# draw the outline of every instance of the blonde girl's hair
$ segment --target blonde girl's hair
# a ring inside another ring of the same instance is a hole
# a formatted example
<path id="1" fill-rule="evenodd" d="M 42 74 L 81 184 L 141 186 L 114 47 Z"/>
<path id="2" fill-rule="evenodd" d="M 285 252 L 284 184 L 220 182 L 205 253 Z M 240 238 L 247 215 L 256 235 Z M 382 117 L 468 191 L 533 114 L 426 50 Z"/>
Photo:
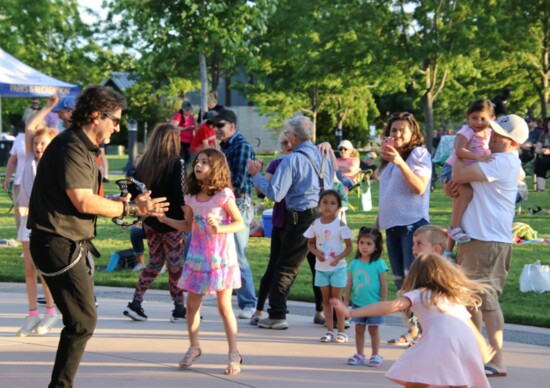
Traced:
<path id="1" fill-rule="evenodd" d="M 49 137 L 50 141 L 57 136 L 59 132 L 55 129 L 49 128 L 43 128 L 38 130 L 34 133 L 32 138 L 33 142 L 37 137 L 44 136 Z"/>
<path id="2" fill-rule="evenodd" d="M 417 289 L 423 289 L 421 298 L 428 307 L 432 306 L 436 306 L 439 300 L 447 299 L 450 303 L 463 305 L 467 307 L 478 308 L 481 304 L 481 297 L 478 295 L 488 289 L 487 285 L 471 280 L 464 274 L 458 266 L 449 262 L 442 256 L 435 254 L 423 254 L 414 260 L 408 273 L 405 278 L 401 292 L 405 292 Z"/>
<path id="3" fill-rule="evenodd" d="M 206 154 L 210 168 L 210 175 L 205 181 L 201 182 L 197 179 L 194 171 L 187 177 L 185 187 L 185 194 L 195 195 L 199 194 L 205 185 L 208 196 L 212 196 L 217 192 L 227 188 L 233 189 L 231 181 L 231 175 L 227 159 L 223 153 L 213 148 L 208 148 L 199 152 L 193 161 L 193 166 L 195 166 L 198 158 L 201 154 Z"/>
<path id="4" fill-rule="evenodd" d="M 136 168 L 140 180 L 148 187 L 150 187 L 161 181 L 162 177 L 168 174 L 171 176 L 172 170 L 180 156 L 180 141 L 178 129 L 174 125 L 167 123 L 158 123 L 149 137 L 144 151 L 137 163 Z"/>

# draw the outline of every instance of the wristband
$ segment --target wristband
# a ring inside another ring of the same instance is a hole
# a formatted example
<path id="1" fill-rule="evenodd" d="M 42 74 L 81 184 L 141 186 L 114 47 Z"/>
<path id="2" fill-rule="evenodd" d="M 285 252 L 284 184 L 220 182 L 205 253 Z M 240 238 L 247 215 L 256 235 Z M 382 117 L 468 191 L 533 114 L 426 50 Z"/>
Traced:
<path id="1" fill-rule="evenodd" d="M 128 215 L 128 207 L 127 202 L 123 201 L 122 200 L 123 208 L 121 218 L 122 218 Z"/>
<path id="2" fill-rule="evenodd" d="M 129 202 L 129 215 L 133 216 L 134 217 L 138 216 L 138 211 L 136 203 L 134 201 L 130 201 L 132 202 Z"/>

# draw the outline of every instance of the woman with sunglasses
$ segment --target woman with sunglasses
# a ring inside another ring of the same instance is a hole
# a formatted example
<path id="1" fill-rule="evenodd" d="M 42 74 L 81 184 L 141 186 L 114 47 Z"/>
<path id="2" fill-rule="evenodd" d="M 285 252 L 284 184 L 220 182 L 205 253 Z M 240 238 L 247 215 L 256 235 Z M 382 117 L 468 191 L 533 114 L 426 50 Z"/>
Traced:
<path id="1" fill-rule="evenodd" d="M 378 174 L 380 191 L 379 196 L 379 210 L 376 224 L 377 228 L 386 230 L 386 244 L 394 281 L 397 289 L 401 289 L 405 275 L 415 259 L 412 250 L 414 231 L 420 227 L 429 223 L 429 187 L 432 174 L 431 154 L 424 146 L 424 138 L 421 132 L 419 124 L 411 113 L 403 112 L 392 114 L 384 130 L 381 152 L 381 162 Z M 412 341 L 418 334 L 418 329 L 413 318 L 409 332 L 398 339 L 387 341 L 392 344 L 406 344 Z"/>
<path id="2" fill-rule="evenodd" d="M 355 184 L 357 176 L 360 170 L 360 159 L 357 151 L 349 140 L 344 140 L 339 143 L 338 149 L 341 156 L 337 160 L 338 168 L 337 173 L 338 180 L 344 184 L 348 190 L 350 188 Z"/>

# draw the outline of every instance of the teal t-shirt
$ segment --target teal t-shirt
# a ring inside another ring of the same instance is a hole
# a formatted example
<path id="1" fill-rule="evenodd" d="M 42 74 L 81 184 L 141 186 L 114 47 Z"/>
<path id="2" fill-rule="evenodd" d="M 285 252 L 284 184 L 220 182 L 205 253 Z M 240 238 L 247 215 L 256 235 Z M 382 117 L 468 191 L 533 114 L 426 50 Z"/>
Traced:
<path id="1" fill-rule="evenodd" d="M 381 297 L 380 292 L 381 288 L 380 277 L 381 274 L 388 271 L 388 267 L 382 258 L 368 263 L 364 263 L 358 258 L 353 260 L 352 260 L 348 267 L 348 272 L 351 273 L 352 281 L 351 298 L 351 302 L 358 306 L 366 306 L 380 301 Z"/>

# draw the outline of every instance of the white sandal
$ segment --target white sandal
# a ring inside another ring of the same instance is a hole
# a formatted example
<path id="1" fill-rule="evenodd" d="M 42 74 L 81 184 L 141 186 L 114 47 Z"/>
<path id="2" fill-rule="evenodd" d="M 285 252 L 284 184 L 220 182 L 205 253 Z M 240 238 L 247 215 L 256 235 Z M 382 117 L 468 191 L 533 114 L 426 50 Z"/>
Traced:
<path id="1" fill-rule="evenodd" d="M 339 332 L 336 337 L 335 336 L 334 342 L 339 343 L 344 343 L 349 341 L 349 338 L 347 334 L 343 332 Z"/>
<path id="2" fill-rule="evenodd" d="M 235 375 L 240 373 L 241 371 L 241 367 L 239 366 L 243 363 L 242 356 L 238 353 L 229 353 L 228 356 L 229 361 L 227 367 L 224 371 L 224 374 L 229 375 Z"/>
<path id="3" fill-rule="evenodd" d="M 333 342 L 334 338 L 334 333 L 331 331 L 327 331 L 320 339 L 321 342 L 327 343 L 329 342 Z"/>

